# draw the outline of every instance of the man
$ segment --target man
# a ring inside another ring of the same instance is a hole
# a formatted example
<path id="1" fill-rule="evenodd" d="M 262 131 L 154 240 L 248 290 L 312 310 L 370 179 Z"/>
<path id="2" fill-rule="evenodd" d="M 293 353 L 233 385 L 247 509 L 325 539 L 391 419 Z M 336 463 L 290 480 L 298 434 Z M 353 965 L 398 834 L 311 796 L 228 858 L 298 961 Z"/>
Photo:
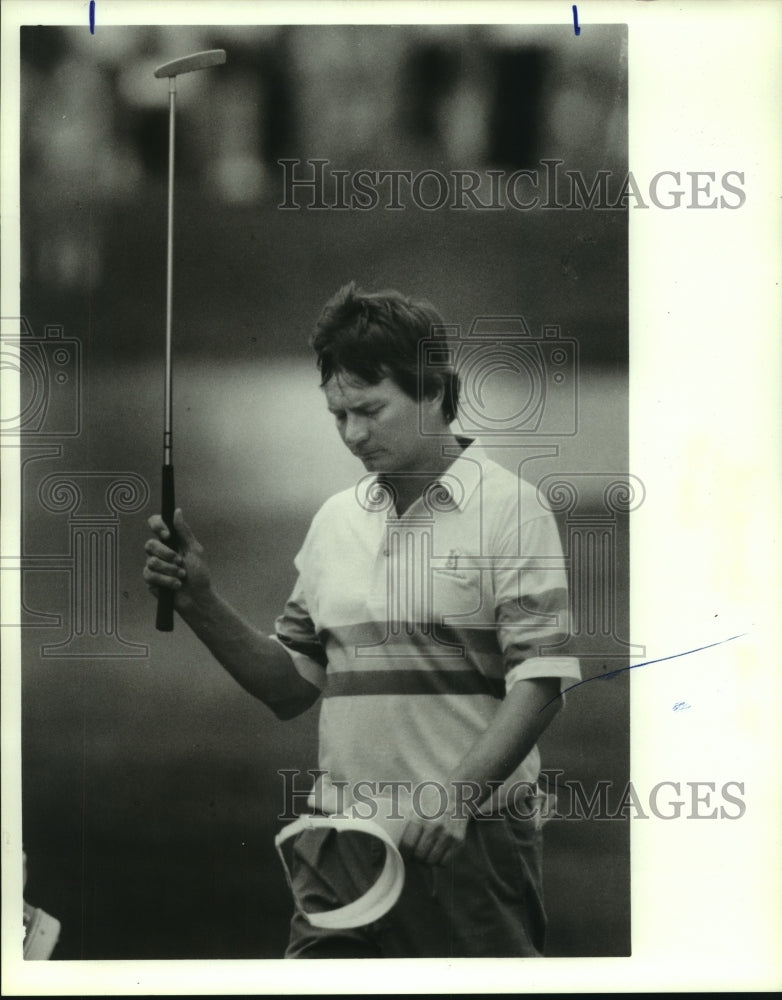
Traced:
<path id="1" fill-rule="evenodd" d="M 174 588 L 176 610 L 236 680 L 284 719 L 308 709 L 321 694 L 319 779 L 312 795 L 313 808 L 334 813 L 374 792 L 386 812 L 402 815 L 399 843 L 406 860 L 405 888 L 389 914 L 367 927 L 341 931 L 312 927 L 298 910 L 292 920 L 288 957 L 538 956 L 542 951 L 545 926 L 541 887 L 541 819 L 532 794 L 541 764 L 535 742 L 561 706 L 560 689 L 579 677 L 576 660 L 543 654 L 566 638 L 567 596 L 556 524 L 529 485 L 488 459 L 475 443 L 453 433 L 460 383 L 449 361 L 448 342 L 436 351 L 442 320 L 433 307 L 392 292 L 364 295 L 350 283 L 324 307 L 313 338 L 326 403 L 345 444 L 370 474 L 320 508 L 295 561 L 299 579 L 271 638 L 244 621 L 214 590 L 202 549 L 178 510 L 174 522 L 182 543 L 178 554 L 166 545 L 168 533 L 159 515 L 152 518 L 144 577 L 151 588 Z M 324 908 L 339 908 L 372 883 L 374 857 L 355 843 L 307 831 L 297 843 L 292 884 L 298 900 Z"/>

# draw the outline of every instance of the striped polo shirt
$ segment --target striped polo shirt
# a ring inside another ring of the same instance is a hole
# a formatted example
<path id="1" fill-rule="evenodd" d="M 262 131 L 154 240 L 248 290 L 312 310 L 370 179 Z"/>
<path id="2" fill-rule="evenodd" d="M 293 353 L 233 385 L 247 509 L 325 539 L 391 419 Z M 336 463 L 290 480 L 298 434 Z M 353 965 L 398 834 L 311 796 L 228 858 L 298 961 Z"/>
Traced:
<path id="1" fill-rule="evenodd" d="M 492 461 L 475 442 L 461 451 L 455 446 L 452 466 L 437 478 L 419 474 L 422 495 L 399 517 L 391 488 L 374 474 L 363 477 L 356 486 L 330 498 L 316 514 L 295 563 L 299 576 L 283 613 L 276 621 L 276 637 L 288 650 L 300 674 L 323 691 L 319 725 L 319 767 L 326 772 L 315 799 L 328 810 L 330 778 L 346 783 L 349 791 L 358 781 L 443 781 L 490 723 L 505 693 L 522 678 L 561 677 L 564 688 L 580 677 L 577 659 L 556 654 L 568 633 L 566 576 L 557 525 L 531 485 Z M 541 763 L 536 747 L 508 780 L 536 781 Z"/>

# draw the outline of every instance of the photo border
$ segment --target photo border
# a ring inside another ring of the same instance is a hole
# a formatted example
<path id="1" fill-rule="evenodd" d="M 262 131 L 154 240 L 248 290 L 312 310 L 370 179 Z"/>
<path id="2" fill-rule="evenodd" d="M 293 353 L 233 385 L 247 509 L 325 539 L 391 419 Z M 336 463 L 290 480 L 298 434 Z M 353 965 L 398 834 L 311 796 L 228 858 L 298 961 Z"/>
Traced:
<path id="1" fill-rule="evenodd" d="M 13 960 L 11 914 L 21 898 L 21 852 L 18 634 L 3 627 L 2 723 L 3 977 L 5 992 L 17 995 L 187 993 L 381 992 L 390 980 L 415 992 L 613 991 L 775 989 L 782 984 L 779 845 L 782 744 L 780 720 L 779 537 L 780 390 L 779 193 L 780 4 L 760 2 L 613 2 L 577 4 L 580 33 L 601 22 L 629 24 L 630 168 L 642 184 L 660 170 L 743 173 L 746 201 L 740 209 L 708 211 L 630 208 L 630 335 L 631 471 L 647 485 L 646 501 L 631 517 L 632 634 L 646 644 L 649 661 L 723 642 L 670 665 L 633 671 L 631 682 L 632 781 L 643 788 L 662 780 L 745 782 L 747 810 L 739 823 L 632 822 L 633 956 L 625 959 L 551 959 L 520 967 L 515 960 L 397 960 L 382 979 L 374 962 L 229 961 L 20 963 Z M 18 316 L 18 24 L 36 22 L 87 25 L 87 3 L 6 2 L 2 6 L 2 316 Z M 348 21 L 423 23 L 429 17 L 474 22 L 573 23 L 572 4 L 539 3 L 433 4 L 234 3 L 229 10 L 232 23 Z M 205 23 L 225 18 L 226 4 L 97 1 L 96 24 Z M 18 547 L 18 489 L 11 446 L 3 447 L 3 552 Z M 3 580 L 3 615 L 20 604 L 18 582 Z M 4 407 L 15 406 L 14 385 L 3 379 Z M 686 713 L 671 710 L 683 697 L 694 709 Z"/>

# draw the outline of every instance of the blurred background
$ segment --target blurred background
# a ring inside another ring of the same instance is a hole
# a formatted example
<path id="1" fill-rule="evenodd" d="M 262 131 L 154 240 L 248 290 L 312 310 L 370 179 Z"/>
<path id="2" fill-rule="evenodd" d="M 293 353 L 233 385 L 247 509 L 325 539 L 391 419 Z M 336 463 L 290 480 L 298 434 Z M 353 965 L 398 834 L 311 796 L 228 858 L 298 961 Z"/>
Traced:
<path id="1" fill-rule="evenodd" d="M 227 65 L 180 79 L 178 87 L 174 326 L 174 455 L 179 503 L 207 550 L 221 592 L 252 621 L 269 630 L 294 581 L 293 558 L 318 504 L 364 471 L 342 446 L 324 408 L 307 339 L 324 301 L 349 279 L 370 290 L 389 286 L 435 302 L 447 322 L 468 330 L 475 317 L 522 315 L 534 335 L 550 323 L 577 346 L 577 434 L 525 437 L 525 478 L 578 474 L 581 518 L 603 518 L 604 477 L 627 472 L 627 218 L 624 210 L 424 211 L 408 201 L 402 211 L 285 211 L 281 158 L 329 159 L 329 170 L 537 170 L 546 156 L 592 180 L 599 169 L 622 179 L 627 169 L 626 32 L 621 26 L 593 26 L 576 39 L 571 27 L 434 25 L 99 28 L 22 28 L 22 310 L 46 380 L 64 343 L 71 360 L 46 386 L 48 416 L 23 425 L 24 573 L 22 710 L 23 830 L 28 862 L 27 900 L 57 916 L 64 928 L 53 959 L 274 958 L 283 953 L 291 904 L 272 845 L 283 803 L 278 769 L 317 766 L 317 708 L 285 724 L 240 690 L 180 624 L 171 635 L 154 631 L 154 606 L 140 578 L 147 517 L 156 510 L 162 447 L 168 101 L 166 82 L 152 77 L 155 65 L 200 49 L 225 47 Z M 629 829 L 626 820 L 553 822 L 547 827 L 546 876 L 551 955 L 620 955 L 630 953 Z M 618 803 L 629 769 L 627 674 L 575 690 L 542 744 L 545 767 L 592 790 L 597 781 L 612 781 Z M 595 588 L 609 595 L 612 640 L 585 646 L 584 676 L 598 676 L 627 664 L 627 525 L 615 516 L 611 566 L 597 566 Z M 54 475 L 93 485 L 130 475 L 135 496 L 110 510 L 100 497 L 73 509 L 46 489 Z M 95 580 L 113 592 L 104 621 L 71 641 Z M 74 566 L 87 527 L 106 562 L 86 583 Z M 36 381 L 22 365 L 23 410 L 35 413 Z M 518 468 L 519 442 L 503 439 L 497 457 Z"/>

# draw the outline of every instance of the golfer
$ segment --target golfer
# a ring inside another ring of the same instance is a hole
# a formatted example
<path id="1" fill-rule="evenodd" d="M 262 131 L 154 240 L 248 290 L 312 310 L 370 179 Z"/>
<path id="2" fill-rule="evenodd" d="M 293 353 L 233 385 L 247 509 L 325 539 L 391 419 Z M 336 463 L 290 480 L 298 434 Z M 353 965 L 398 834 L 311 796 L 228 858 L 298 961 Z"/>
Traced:
<path id="1" fill-rule="evenodd" d="M 319 727 L 319 778 L 311 796 L 313 810 L 329 813 L 369 801 L 401 825 L 397 843 L 405 859 L 406 881 L 398 902 L 384 917 L 362 928 L 315 928 L 303 913 L 345 906 L 370 885 L 378 869 L 372 838 L 327 837 L 317 829 L 300 834 L 295 843 L 292 880 L 297 901 L 286 956 L 295 958 L 540 956 L 546 931 L 541 882 L 541 816 L 535 787 L 541 764 L 536 742 L 561 706 L 560 690 L 580 678 L 577 660 L 553 654 L 567 636 L 567 590 L 557 526 L 531 486 L 490 459 L 475 441 L 454 434 L 460 382 L 450 362 L 452 342 L 433 350 L 444 321 L 431 306 L 393 291 L 366 295 L 349 284 L 326 303 L 312 337 L 325 401 L 343 442 L 366 468 L 358 483 L 328 500 L 315 515 L 295 561 L 299 579 L 270 637 L 247 622 L 214 590 L 203 548 L 177 509 L 174 524 L 181 542 L 174 552 L 161 516 L 152 516 L 144 578 L 154 593 L 170 587 L 176 611 L 234 678 L 282 719 L 294 717 L 322 698 Z"/>

